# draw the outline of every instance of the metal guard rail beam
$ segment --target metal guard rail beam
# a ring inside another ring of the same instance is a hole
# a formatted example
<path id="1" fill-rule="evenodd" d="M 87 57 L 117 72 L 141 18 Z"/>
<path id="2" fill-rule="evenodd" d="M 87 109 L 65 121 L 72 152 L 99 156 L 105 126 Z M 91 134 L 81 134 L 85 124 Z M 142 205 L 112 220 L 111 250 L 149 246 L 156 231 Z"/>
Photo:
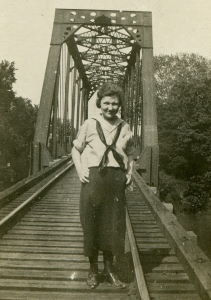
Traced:
<path id="1" fill-rule="evenodd" d="M 8 225 L 12 220 L 14 218 L 25 208 L 29 205 L 40 195 L 56 181 L 59 177 L 65 173 L 73 166 L 73 162 L 70 162 L 64 169 L 57 174 L 45 184 L 35 192 L 28 198 L 16 208 L 0 221 L 0 232 L 2 231 L 4 227 Z"/>
<path id="2" fill-rule="evenodd" d="M 184 228 L 180 225 L 175 216 L 167 210 L 160 200 L 150 189 L 144 181 L 142 177 L 134 170 L 133 178 L 139 189 L 141 194 L 145 199 L 149 205 L 155 217 L 169 241 L 172 246 L 175 250 L 176 254 L 182 262 L 184 267 L 188 274 L 195 284 L 203 300 L 204 299 L 211 299 L 211 262 L 208 258 L 203 252 L 191 239 Z"/>
<path id="3" fill-rule="evenodd" d="M 0 207 L 6 202 L 10 199 L 16 197 L 22 193 L 22 192 L 27 190 L 35 184 L 50 174 L 55 171 L 64 164 L 71 159 L 72 155 L 68 155 L 67 157 L 62 158 L 58 161 L 57 161 L 50 166 L 39 172 L 35 174 L 23 179 L 2 192 L 0 192 Z"/>

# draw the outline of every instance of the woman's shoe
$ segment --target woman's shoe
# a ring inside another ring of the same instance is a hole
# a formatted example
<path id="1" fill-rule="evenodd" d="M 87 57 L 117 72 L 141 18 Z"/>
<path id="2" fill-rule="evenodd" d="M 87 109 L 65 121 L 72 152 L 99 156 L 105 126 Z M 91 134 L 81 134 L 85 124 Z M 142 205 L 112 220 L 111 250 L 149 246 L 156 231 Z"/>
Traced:
<path id="1" fill-rule="evenodd" d="M 114 272 L 109 272 L 111 271 L 107 272 L 107 279 L 114 287 L 119 288 L 126 288 L 126 285 L 122 282 L 119 280 L 118 275 Z"/>
<path id="2" fill-rule="evenodd" d="M 120 288 L 124 288 L 127 286 L 124 283 L 119 280 L 118 276 L 114 271 L 113 267 L 111 263 L 107 263 L 106 262 L 105 267 L 100 276 L 101 280 L 101 282 L 106 281 L 110 283 L 115 287 Z"/>
<path id="3" fill-rule="evenodd" d="M 98 278 L 98 273 L 91 271 L 90 271 L 88 275 L 87 281 L 87 285 L 92 289 L 96 288 L 99 283 Z"/>

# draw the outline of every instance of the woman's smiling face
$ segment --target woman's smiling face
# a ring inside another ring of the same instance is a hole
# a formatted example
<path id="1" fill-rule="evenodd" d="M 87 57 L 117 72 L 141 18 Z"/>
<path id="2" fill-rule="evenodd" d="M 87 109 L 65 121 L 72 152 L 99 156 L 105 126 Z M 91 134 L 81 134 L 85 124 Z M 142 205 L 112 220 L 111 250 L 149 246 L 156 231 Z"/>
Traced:
<path id="1" fill-rule="evenodd" d="M 108 120 L 111 120 L 115 118 L 117 113 L 118 113 L 119 107 L 119 100 L 117 96 L 106 96 L 102 98 L 100 103 L 101 107 L 101 111 L 104 118 Z"/>

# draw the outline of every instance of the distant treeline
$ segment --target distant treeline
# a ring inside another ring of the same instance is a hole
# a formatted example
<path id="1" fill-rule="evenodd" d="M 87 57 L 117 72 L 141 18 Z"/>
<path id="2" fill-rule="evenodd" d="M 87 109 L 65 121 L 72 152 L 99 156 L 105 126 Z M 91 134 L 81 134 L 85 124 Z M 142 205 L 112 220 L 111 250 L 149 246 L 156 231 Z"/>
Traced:
<path id="1" fill-rule="evenodd" d="M 13 90 L 13 84 L 16 80 L 15 75 L 15 66 L 14 62 L 9 62 L 5 60 L 0 63 L 0 190 L 3 190 L 21 179 L 28 176 L 29 168 L 29 154 L 30 144 L 33 139 L 36 118 L 38 107 L 33 105 L 32 105 L 30 100 L 19 97 L 16 96 Z"/>

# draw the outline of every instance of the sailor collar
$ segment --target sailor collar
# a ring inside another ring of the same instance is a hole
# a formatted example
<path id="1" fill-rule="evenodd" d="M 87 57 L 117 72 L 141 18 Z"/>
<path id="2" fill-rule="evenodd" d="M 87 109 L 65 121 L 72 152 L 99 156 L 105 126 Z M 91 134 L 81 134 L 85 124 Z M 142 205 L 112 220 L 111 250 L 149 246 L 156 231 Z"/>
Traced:
<path id="1" fill-rule="evenodd" d="M 110 133 L 115 130 L 118 126 L 119 124 L 123 122 L 123 120 L 117 117 L 114 123 L 115 124 L 111 124 L 105 120 L 101 114 L 97 116 L 94 119 L 98 120 L 100 123 L 103 129 L 107 130 Z"/>

